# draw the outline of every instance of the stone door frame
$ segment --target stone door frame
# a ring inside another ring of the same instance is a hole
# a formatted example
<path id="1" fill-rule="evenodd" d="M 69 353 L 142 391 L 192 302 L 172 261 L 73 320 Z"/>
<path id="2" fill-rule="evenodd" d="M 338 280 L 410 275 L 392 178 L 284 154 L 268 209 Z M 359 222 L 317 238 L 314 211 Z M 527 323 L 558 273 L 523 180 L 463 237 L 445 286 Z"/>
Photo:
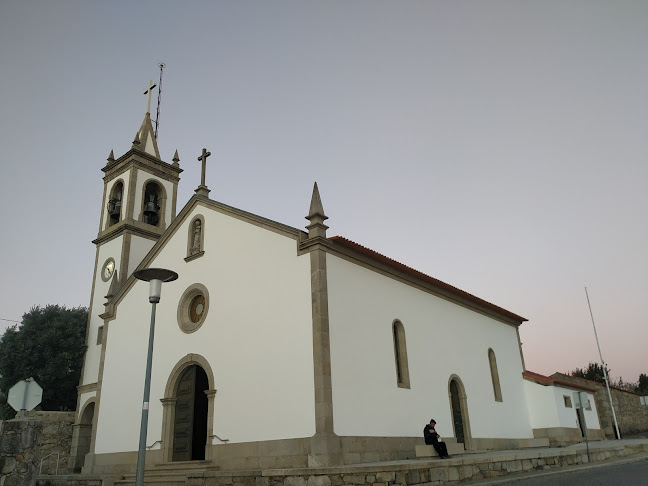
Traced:
<path id="1" fill-rule="evenodd" d="M 452 395 L 450 390 L 450 386 L 453 381 L 456 383 L 459 395 L 459 404 L 464 436 L 464 446 L 466 450 L 470 450 L 473 448 L 472 443 L 472 438 L 469 418 L 467 397 L 463 383 L 459 376 L 453 373 L 449 378 L 447 387 L 450 409 L 450 417 L 453 417 L 452 399 Z M 456 438 L 456 431 L 454 431 L 454 420 L 452 420 L 453 426 L 453 431 Z"/>
<path id="2" fill-rule="evenodd" d="M 216 393 L 214 386 L 214 376 L 211 368 L 208 362 L 203 356 L 196 354 L 188 354 L 176 364 L 170 374 L 165 389 L 164 398 L 160 399 L 163 405 L 162 428 L 162 463 L 173 463 L 173 440 L 175 417 L 175 406 L 177 401 L 176 396 L 178 384 L 183 373 L 188 367 L 195 365 L 200 366 L 204 371 L 208 379 L 209 388 L 205 392 L 208 399 L 207 422 L 207 439 L 205 447 L 205 460 L 211 460 L 211 448 L 213 429 L 214 398 Z"/>

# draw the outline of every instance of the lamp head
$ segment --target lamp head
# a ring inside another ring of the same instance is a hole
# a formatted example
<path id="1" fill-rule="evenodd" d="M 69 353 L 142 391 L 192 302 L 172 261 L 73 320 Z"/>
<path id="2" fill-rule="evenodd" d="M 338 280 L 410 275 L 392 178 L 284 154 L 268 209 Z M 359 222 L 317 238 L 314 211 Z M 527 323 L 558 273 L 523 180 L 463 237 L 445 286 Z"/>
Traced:
<path id="1" fill-rule="evenodd" d="M 160 300 L 162 283 L 176 280 L 178 278 L 178 274 L 170 270 L 158 268 L 149 268 L 145 269 L 139 270 L 133 274 L 137 279 L 150 282 L 149 291 L 149 302 L 154 303 L 158 303 Z"/>

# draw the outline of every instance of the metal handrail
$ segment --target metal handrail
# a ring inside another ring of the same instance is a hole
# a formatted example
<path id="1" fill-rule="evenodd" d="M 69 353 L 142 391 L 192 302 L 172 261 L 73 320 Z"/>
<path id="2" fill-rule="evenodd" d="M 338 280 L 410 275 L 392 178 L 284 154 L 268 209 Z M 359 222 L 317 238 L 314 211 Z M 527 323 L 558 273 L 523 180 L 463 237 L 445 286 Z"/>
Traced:
<path id="1" fill-rule="evenodd" d="M 156 441 L 152 444 L 151 445 L 146 447 L 148 451 L 149 450 L 152 449 L 155 445 L 159 443 L 161 444 L 162 442 L 162 440 L 158 440 Z"/>
<path id="2" fill-rule="evenodd" d="M 210 435 L 209 438 L 216 438 L 220 441 L 224 443 L 230 442 L 229 441 L 229 439 L 222 439 L 218 436 L 214 434 L 212 435 Z"/>
<path id="3" fill-rule="evenodd" d="M 43 461 L 49 457 L 55 455 L 57 456 L 56 469 L 55 475 L 58 475 L 58 469 L 60 457 L 60 453 L 50 453 L 41 459 L 39 471 L 39 475 L 43 474 L 42 473 L 42 469 Z"/>

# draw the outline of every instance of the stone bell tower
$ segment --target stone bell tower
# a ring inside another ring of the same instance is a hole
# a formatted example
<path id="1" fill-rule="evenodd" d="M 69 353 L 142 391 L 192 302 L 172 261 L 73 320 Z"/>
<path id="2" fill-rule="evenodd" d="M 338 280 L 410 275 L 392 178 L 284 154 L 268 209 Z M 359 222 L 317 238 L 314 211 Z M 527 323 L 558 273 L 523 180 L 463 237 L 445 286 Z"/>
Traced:
<path id="1" fill-rule="evenodd" d="M 171 164 L 161 160 L 149 113 L 147 112 L 130 150 L 115 160 L 112 150 L 104 168 L 104 192 L 98 237 L 94 242 L 98 248 L 117 239 L 122 243 L 116 254 L 113 249 L 110 256 L 115 260 L 115 273 L 121 283 L 130 276 L 142 259 L 164 232 L 176 215 L 177 188 L 181 171 L 177 151 Z M 105 272 L 105 277 L 109 277 L 109 272 Z"/>
<path id="2" fill-rule="evenodd" d="M 169 226 L 176 215 L 177 188 L 181 171 L 177 150 L 170 164 L 161 159 L 149 112 L 147 111 L 130 149 L 116 159 L 112 150 L 103 171 L 104 189 L 97 238 L 92 242 L 97 246 L 86 339 L 87 349 L 84 359 L 83 369 L 78 391 L 77 416 L 74 427 L 73 444 L 74 470 L 80 470 L 87 452 L 93 452 L 96 417 L 94 408 L 101 382 L 100 367 L 106 324 L 102 316 L 106 310 L 105 305 L 117 292 Z M 150 105 L 150 87 L 148 91 Z"/>

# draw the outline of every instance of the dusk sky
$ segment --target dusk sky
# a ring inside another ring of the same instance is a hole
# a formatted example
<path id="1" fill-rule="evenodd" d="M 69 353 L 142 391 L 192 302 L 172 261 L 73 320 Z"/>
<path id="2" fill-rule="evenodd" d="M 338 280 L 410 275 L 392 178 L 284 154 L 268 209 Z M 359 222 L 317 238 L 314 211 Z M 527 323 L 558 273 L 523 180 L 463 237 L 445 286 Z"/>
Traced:
<path id="1" fill-rule="evenodd" d="M 102 169 L 112 148 L 117 158 L 129 149 L 146 111 L 145 85 L 159 77 L 158 62 L 165 62 L 158 143 L 163 160 L 170 162 L 177 148 L 182 170 L 177 203 L 180 211 L 200 182 L 199 152 L 208 148 L 207 182 L 213 199 L 297 228 L 305 228 L 313 182 L 317 181 L 332 235 L 345 237 L 529 319 L 520 329 L 527 369 L 540 373 L 566 372 L 599 360 L 584 288 L 588 288 L 603 354 L 613 377 L 635 382 L 648 368 L 648 2 L 642 0 L 432 1 L 113 1 L 109 2 L 0 0 L 0 206 L 4 220 L 1 233 L 0 332 L 35 305 L 88 306 L 103 190 Z"/>

